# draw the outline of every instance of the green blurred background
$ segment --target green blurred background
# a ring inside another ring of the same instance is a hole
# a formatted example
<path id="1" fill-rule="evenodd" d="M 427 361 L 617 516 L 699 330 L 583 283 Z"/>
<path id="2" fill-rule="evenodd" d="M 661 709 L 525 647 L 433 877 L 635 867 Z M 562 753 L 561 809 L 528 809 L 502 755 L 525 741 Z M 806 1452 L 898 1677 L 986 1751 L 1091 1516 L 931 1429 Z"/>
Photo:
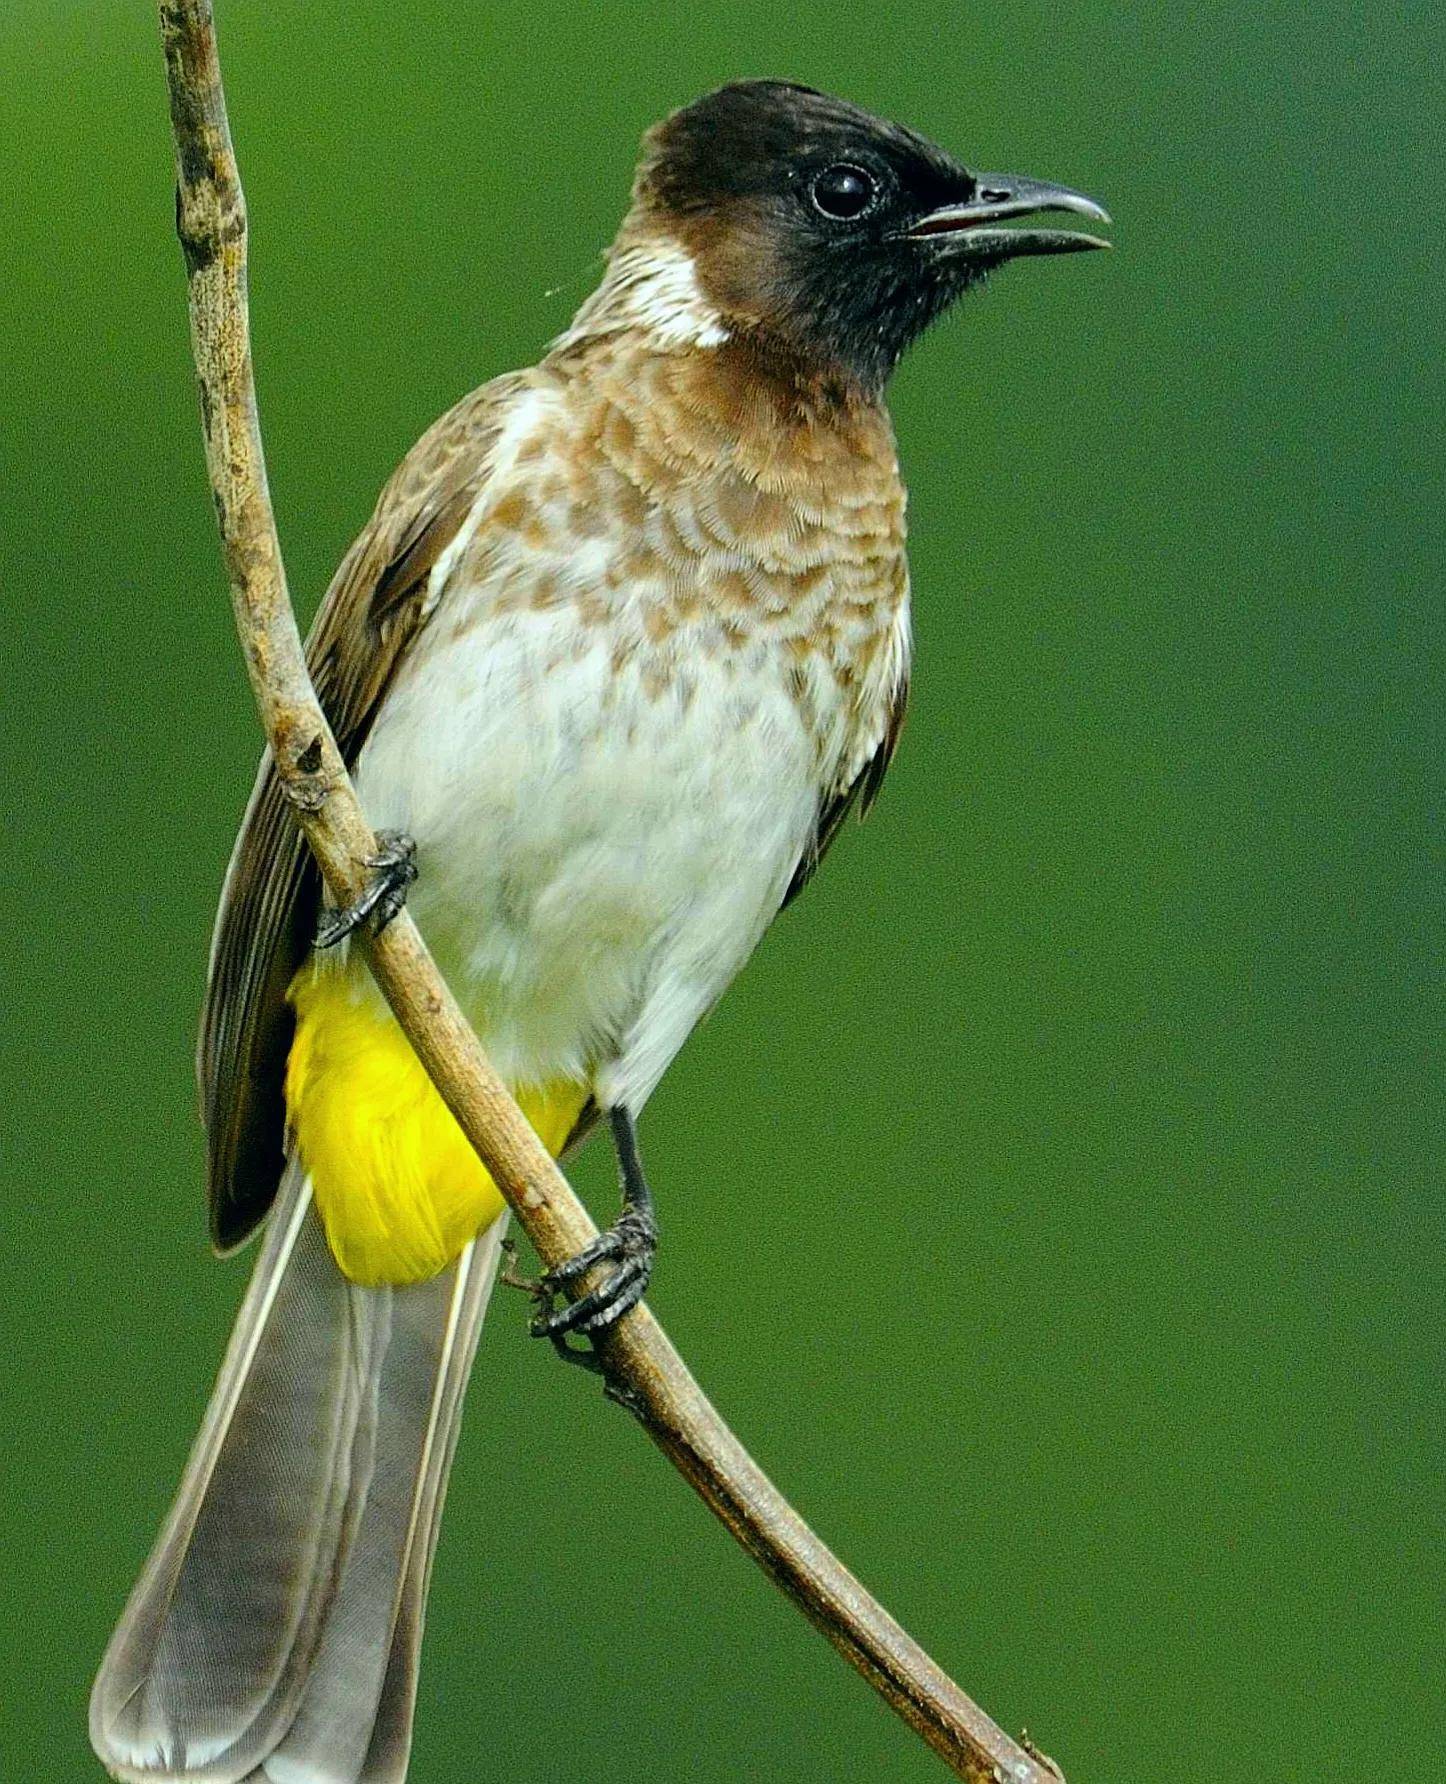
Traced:
<path id="1" fill-rule="evenodd" d="M 1425 6 L 1177 7 L 1016 1 L 582 6 L 222 0 L 222 50 L 253 219 L 253 318 L 273 483 L 294 588 L 307 614 L 386 473 L 427 421 L 474 382 L 534 357 L 592 285 L 648 121 L 728 76 L 787 73 L 908 119 L 977 164 L 1059 178 L 1103 196 L 1117 216 L 1115 255 L 1011 268 L 912 356 L 893 393 L 911 496 L 919 662 L 912 719 L 886 794 L 673 1069 L 644 1124 L 667 1237 L 653 1303 L 727 1415 L 824 1536 L 1001 1722 L 1029 1728 L 1078 1784 L 1442 1776 L 1440 1641 L 1440 952 L 1440 588 L 1441 120 Z M 39 1784 L 92 1777 L 83 1724 L 90 1673 L 178 1477 L 246 1272 L 206 1254 L 190 1052 L 213 903 L 258 746 L 219 571 L 188 359 L 163 84 L 146 5 L 10 0 L 0 20 L 0 333 L 8 914 L 5 1424 L 9 1437 L 0 1776 Z M 523 1336 L 523 1305 L 504 1294 L 485 1338 L 437 1572 L 413 1775 L 419 1784 L 488 1779 L 922 1780 L 943 1774 L 745 1562 L 625 1419 Z M 613 1205 L 603 1152 L 578 1167 L 595 1207 Z"/>

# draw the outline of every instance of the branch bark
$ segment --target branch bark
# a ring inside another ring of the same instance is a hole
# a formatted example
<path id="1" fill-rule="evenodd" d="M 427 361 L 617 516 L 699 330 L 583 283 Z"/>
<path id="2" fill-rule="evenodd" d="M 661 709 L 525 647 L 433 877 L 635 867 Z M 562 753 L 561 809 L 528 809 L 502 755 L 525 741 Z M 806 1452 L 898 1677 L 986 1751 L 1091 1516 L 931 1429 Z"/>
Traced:
<path id="1" fill-rule="evenodd" d="M 239 634 L 264 732 L 299 823 L 336 901 L 349 903 L 365 889 L 365 861 L 377 848 L 308 675 L 287 585 L 267 484 L 253 382 L 246 289 L 246 212 L 229 130 L 210 0 L 163 0 L 159 8 L 177 160 L 177 226 L 187 266 L 191 328 L 209 470 Z M 611 1394 L 626 1406 L 738 1541 L 846 1658 L 962 1779 L 989 1784 L 1061 1784 L 1059 1770 L 1006 1735 L 867 1593 L 786 1502 L 712 1408 L 649 1310 L 641 1305 L 613 1328 L 600 1346 L 600 1364 Z M 493 1070 L 405 911 L 367 945 L 371 969 L 415 1050 L 547 1267 L 565 1260 L 596 1235 L 595 1225 Z"/>

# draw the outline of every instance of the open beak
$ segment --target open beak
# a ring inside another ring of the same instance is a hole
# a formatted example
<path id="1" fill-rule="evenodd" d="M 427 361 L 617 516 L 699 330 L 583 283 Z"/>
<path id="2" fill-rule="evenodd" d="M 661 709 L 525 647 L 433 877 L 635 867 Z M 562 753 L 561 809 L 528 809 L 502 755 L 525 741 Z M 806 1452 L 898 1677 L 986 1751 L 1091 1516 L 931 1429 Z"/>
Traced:
<path id="1" fill-rule="evenodd" d="M 1097 202 L 1072 189 L 1019 176 L 982 173 L 975 175 L 976 193 L 968 202 L 943 206 L 918 219 L 905 233 L 910 240 L 937 241 L 937 245 L 992 265 L 1019 256 L 1065 253 L 1107 248 L 1112 244 L 1099 236 L 1071 230 L 1003 227 L 1010 219 L 1050 212 L 1070 212 L 1107 224 L 1110 216 Z"/>

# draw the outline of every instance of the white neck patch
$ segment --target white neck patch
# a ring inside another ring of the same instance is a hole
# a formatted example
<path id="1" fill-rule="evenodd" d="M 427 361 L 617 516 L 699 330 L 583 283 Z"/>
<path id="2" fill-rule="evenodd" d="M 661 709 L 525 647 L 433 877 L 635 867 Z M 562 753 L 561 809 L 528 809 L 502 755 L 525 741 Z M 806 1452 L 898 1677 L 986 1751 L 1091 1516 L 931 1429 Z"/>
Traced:
<path id="1" fill-rule="evenodd" d="M 656 240 L 628 245 L 615 253 L 600 288 L 587 300 L 560 341 L 566 343 L 627 327 L 638 328 L 660 347 L 692 346 L 712 349 L 730 338 L 721 318 L 703 296 L 692 258 L 679 243 Z"/>

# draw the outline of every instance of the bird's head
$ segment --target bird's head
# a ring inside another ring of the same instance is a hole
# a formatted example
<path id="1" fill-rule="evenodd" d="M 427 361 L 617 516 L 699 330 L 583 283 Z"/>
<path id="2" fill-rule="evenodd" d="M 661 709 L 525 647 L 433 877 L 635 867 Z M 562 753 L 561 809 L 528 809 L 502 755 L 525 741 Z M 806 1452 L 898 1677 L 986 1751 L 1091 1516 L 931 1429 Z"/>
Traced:
<path id="1" fill-rule="evenodd" d="M 1075 252 L 1109 245 L 1095 235 L 1018 223 L 1044 212 L 1070 212 L 1108 223 L 1103 208 L 1078 192 L 1030 179 L 970 171 L 924 137 L 815 90 L 776 80 L 727 85 L 666 118 L 645 136 L 632 208 L 614 251 L 614 264 L 660 331 L 706 344 L 739 335 L 877 390 L 913 340 L 963 292 L 1005 261 L 1021 256 Z"/>

